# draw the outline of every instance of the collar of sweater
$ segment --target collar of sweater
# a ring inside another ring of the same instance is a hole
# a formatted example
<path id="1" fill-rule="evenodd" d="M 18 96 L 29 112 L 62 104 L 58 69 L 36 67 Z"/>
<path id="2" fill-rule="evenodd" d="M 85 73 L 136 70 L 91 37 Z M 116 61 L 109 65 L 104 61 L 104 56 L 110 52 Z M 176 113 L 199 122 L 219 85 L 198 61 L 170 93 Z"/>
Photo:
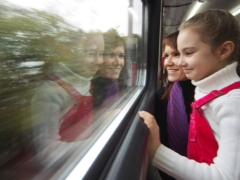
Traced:
<path id="1" fill-rule="evenodd" d="M 64 64 L 62 63 L 58 63 L 58 64 L 54 66 L 54 73 L 61 79 L 67 83 L 68 83 L 74 86 L 85 86 L 89 85 L 90 87 L 90 82 L 92 78 L 93 77 L 86 78 L 79 75 L 75 73 L 71 70 Z"/>
<path id="2" fill-rule="evenodd" d="M 195 100 L 196 100 L 204 96 L 209 93 L 213 90 L 219 90 L 235 82 L 240 81 L 240 79 L 236 72 L 237 62 L 235 62 L 231 64 L 204 79 L 200 81 L 196 81 L 198 82 L 192 80 L 192 84 L 196 86 L 195 93 Z"/>

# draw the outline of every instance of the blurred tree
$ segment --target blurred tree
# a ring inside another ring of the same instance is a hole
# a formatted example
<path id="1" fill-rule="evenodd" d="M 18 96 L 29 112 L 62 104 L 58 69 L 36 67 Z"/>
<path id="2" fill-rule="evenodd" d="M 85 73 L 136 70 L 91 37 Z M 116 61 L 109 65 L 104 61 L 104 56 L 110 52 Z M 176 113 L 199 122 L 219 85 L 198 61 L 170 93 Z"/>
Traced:
<path id="1" fill-rule="evenodd" d="M 1 0 L 0 5 L 0 119 L 0 165 L 4 165 L 11 160 L 16 158 L 22 150 L 30 145 L 31 137 L 30 99 L 40 83 L 45 71 L 51 68 L 51 63 L 61 61 L 61 62 L 68 61 L 78 56 L 78 51 L 74 50 L 77 44 L 76 40 L 80 34 L 83 34 L 82 31 L 72 26 L 66 22 L 60 17 L 54 14 L 47 12 L 29 9 L 29 10 L 14 6 Z"/>

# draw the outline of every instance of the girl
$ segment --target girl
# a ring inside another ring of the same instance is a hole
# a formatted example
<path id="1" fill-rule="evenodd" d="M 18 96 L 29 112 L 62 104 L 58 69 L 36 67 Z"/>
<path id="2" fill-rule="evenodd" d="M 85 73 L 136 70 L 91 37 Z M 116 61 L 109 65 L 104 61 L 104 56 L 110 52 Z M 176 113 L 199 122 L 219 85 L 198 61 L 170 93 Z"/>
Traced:
<path id="1" fill-rule="evenodd" d="M 188 158 L 182 156 L 165 147 L 159 140 L 159 129 L 156 124 L 154 117 L 145 111 L 139 113 L 150 130 L 147 145 L 148 154 L 153 157 L 153 164 L 161 170 L 178 179 L 190 180 L 215 179 L 228 179 L 235 180 L 240 179 L 240 158 L 239 154 L 240 146 L 240 114 L 238 108 L 240 101 L 240 79 L 237 74 L 236 70 L 240 55 L 240 29 L 238 21 L 227 11 L 214 9 L 196 15 L 190 19 L 181 27 L 177 42 L 180 55 L 179 63 L 183 68 L 186 75 L 196 87 L 195 94 L 195 102 L 192 104 L 193 112 L 191 116 L 191 120 L 188 144 Z"/>
<path id="2" fill-rule="evenodd" d="M 154 115 L 156 119 L 158 125 L 162 128 L 160 133 L 160 139 L 162 143 L 171 149 L 180 154 L 186 156 L 189 126 L 189 124 L 191 109 L 190 103 L 193 102 L 194 94 L 194 87 L 191 83 L 191 81 L 187 79 L 183 71 L 182 67 L 177 64 L 179 59 L 179 53 L 177 49 L 177 38 L 180 31 L 177 31 L 165 37 L 164 38 L 162 43 L 163 49 L 163 62 L 165 70 L 161 70 L 163 73 L 160 80 L 162 82 L 168 80 L 168 81 L 165 87 L 161 87 L 156 93 L 156 97 L 154 109 Z M 174 179 L 169 176 L 161 171 L 160 172 L 161 178 L 165 180 L 170 179 Z M 174 128 L 178 125 L 178 129 Z"/>
<path id="3" fill-rule="evenodd" d="M 88 33 L 84 33 L 79 35 L 80 38 L 76 37 L 79 45 L 78 50 L 80 55 L 75 58 L 68 61 L 53 63 L 51 71 L 47 73 L 45 80 L 36 92 L 31 101 L 34 146 L 36 150 L 37 157 L 41 164 L 46 169 L 50 167 L 65 155 L 72 149 L 80 147 L 84 142 L 89 141 L 92 132 L 93 112 L 93 99 L 91 93 L 91 81 L 92 77 L 97 71 L 102 61 L 102 54 L 104 50 L 104 41 L 102 33 L 98 32 L 92 32 Z"/>

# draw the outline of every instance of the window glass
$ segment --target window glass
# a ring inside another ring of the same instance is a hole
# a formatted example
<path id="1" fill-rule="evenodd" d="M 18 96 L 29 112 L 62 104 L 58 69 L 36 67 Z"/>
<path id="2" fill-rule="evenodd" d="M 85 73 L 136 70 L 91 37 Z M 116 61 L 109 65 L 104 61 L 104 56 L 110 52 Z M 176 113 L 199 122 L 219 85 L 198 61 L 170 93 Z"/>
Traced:
<path id="1" fill-rule="evenodd" d="M 73 169 L 100 137 L 110 126 L 119 115 L 123 113 L 123 109 L 132 97 L 142 88 L 144 79 L 140 79 L 142 73 L 140 69 L 142 62 L 140 48 L 142 40 L 142 4 L 140 0 L 70 0 L 66 1 L 54 0 L 43 0 L 39 1 L 25 0 L 2 0 L 0 4 L 0 113 L 1 120 L 0 125 L 0 176 L 4 178 L 17 179 L 30 179 L 37 178 L 46 179 L 53 177 L 65 176 Z"/>

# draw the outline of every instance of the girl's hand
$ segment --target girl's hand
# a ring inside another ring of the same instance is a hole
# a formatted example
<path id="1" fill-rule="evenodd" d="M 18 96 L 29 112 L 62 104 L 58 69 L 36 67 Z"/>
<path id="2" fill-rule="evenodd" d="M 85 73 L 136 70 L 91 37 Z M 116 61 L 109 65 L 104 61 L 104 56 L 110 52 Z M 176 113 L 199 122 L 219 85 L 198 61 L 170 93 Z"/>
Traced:
<path id="1" fill-rule="evenodd" d="M 152 157 L 154 156 L 156 152 L 158 147 L 161 145 L 159 133 L 159 127 L 156 122 L 155 118 L 149 113 L 145 111 L 140 111 L 139 114 L 140 117 L 143 118 L 145 124 L 146 124 L 150 131 L 148 136 L 147 145 L 147 150 L 148 154 Z"/>

